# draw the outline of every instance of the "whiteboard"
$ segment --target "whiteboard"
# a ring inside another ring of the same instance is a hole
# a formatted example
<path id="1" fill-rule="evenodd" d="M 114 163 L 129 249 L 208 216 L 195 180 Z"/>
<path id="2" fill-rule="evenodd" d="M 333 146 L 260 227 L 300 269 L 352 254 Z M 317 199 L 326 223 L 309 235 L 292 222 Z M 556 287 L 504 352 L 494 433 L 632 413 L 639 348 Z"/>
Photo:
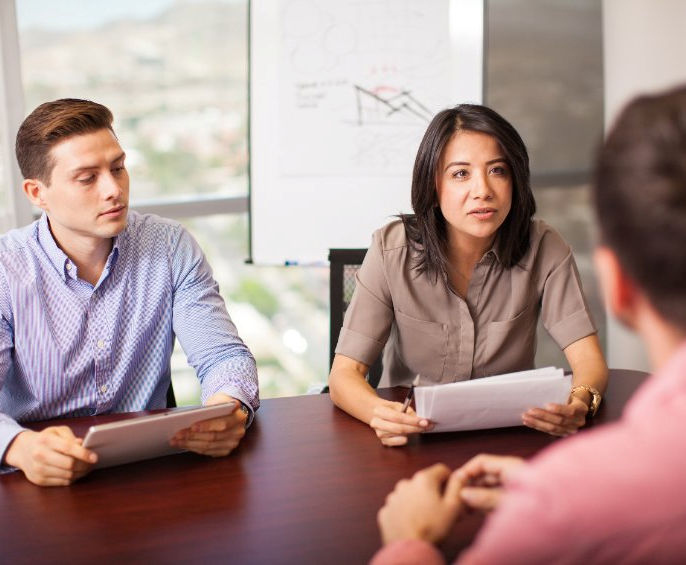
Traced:
<path id="1" fill-rule="evenodd" d="M 411 212 L 410 197 L 411 177 L 416 151 L 430 119 L 440 110 L 463 102 L 482 103 L 484 5 L 482 0 L 253 0 L 250 5 L 250 249 L 252 262 L 262 264 L 325 264 L 329 248 L 368 248 L 372 232 L 400 212 Z"/>

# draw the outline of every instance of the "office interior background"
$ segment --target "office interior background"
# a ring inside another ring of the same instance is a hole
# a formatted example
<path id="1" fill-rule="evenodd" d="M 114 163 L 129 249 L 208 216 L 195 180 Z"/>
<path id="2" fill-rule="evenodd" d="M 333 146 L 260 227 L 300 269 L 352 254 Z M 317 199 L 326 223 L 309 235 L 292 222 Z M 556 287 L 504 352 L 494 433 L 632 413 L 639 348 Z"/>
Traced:
<path id="1" fill-rule="evenodd" d="M 72 0 L 3 0 L 1 33 L 4 104 L 0 104 L 0 153 L 0 232 L 28 222 L 35 211 L 27 211 L 14 168 L 13 145 L 17 122 L 8 114 L 20 113 L 19 121 L 40 103 L 61 97 L 89 98 L 109 106 L 115 116 L 115 129 L 127 154 L 132 208 L 178 219 L 191 231 L 204 249 L 239 332 L 257 358 L 261 394 L 263 398 L 316 392 L 325 383 L 329 368 L 328 267 L 270 267 L 247 264 L 248 251 L 248 0 L 120 0 L 115 3 Z M 601 0 L 487 0 L 485 23 L 484 102 L 507 117 L 521 133 L 529 149 L 538 215 L 559 230 L 572 246 L 601 339 L 604 345 L 606 320 L 592 268 L 591 252 L 596 237 L 588 190 L 591 155 L 603 132 L 603 29 Z M 173 384 L 180 405 L 199 402 L 199 385 L 178 344 L 172 359 Z M 556 345 L 540 327 L 537 365 L 567 365 Z"/>

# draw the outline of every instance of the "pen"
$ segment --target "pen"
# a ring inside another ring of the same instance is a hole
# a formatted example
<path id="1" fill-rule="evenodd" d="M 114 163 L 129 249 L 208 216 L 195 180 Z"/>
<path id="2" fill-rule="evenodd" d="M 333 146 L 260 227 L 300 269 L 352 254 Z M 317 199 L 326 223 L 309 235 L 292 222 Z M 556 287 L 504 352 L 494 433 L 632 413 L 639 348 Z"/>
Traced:
<path id="1" fill-rule="evenodd" d="M 414 391 L 415 387 L 419 384 L 420 375 L 418 374 L 413 381 L 403 404 L 402 411 L 404 413 L 406 412 L 414 395 Z"/>

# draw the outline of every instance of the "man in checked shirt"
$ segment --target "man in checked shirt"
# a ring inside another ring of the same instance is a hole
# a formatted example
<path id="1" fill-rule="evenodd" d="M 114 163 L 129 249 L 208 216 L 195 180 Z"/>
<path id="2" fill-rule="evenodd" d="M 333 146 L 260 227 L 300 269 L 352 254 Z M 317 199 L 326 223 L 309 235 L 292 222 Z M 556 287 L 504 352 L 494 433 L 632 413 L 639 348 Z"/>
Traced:
<path id="1" fill-rule="evenodd" d="M 238 335 L 202 251 L 189 233 L 178 223 L 152 215 L 144 215 L 128 210 L 129 178 L 122 149 L 113 130 L 111 112 L 102 105 L 86 100 L 64 99 L 39 105 L 23 122 L 17 134 L 16 155 L 24 178 L 23 189 L 30 202 L 44 212 L 38 221 L 0 236 L 0 473 L 14 467 L 21 469 L 29 480 L 40 485 L 68 485 L 88 472 L 97 459 L 67 427 L 50 427 L 35 433 L 20 426 L 26 421 L 163 408 L 170 381 L 170 358 L 176 336 L 201 382 L 203 404 L 210 405 L 238 399 L 236 411 L 226 417 L 207 420 L 180 432 L 171 440 L 173 445 L 211 456 L 227 456 L 238 444 L 259 405 L 256 365 L 253 356 Z"/>

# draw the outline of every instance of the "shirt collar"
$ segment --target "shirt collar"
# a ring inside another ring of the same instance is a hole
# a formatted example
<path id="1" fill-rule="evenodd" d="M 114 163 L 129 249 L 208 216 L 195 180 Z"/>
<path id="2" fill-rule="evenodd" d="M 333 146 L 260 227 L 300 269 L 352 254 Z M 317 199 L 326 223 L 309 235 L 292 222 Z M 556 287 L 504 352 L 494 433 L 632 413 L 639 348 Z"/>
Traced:
<path id="1" fill-rule="evenodd" d="M 76 269 L 67 256 L 58 246 L 54 239 L 50 230 L 47 214 L 43 211 L 38 224 L 38 243 L 47 256 L 50 262 L 55 268 L 60 275 L 62 279 L 66 281 L 67 277 L 76 279 Z"/>
<path id="2" fill-rule="evenodd" d="M 489 259 L 497 261 L 499 263 L 501 262 L 498 253 L 497 248 L 497 244 L 498 240 L 496 239 L 493 244 L 491 248 L 487 251 L 484 254 L 479 262 L 483 262 Z"/>

